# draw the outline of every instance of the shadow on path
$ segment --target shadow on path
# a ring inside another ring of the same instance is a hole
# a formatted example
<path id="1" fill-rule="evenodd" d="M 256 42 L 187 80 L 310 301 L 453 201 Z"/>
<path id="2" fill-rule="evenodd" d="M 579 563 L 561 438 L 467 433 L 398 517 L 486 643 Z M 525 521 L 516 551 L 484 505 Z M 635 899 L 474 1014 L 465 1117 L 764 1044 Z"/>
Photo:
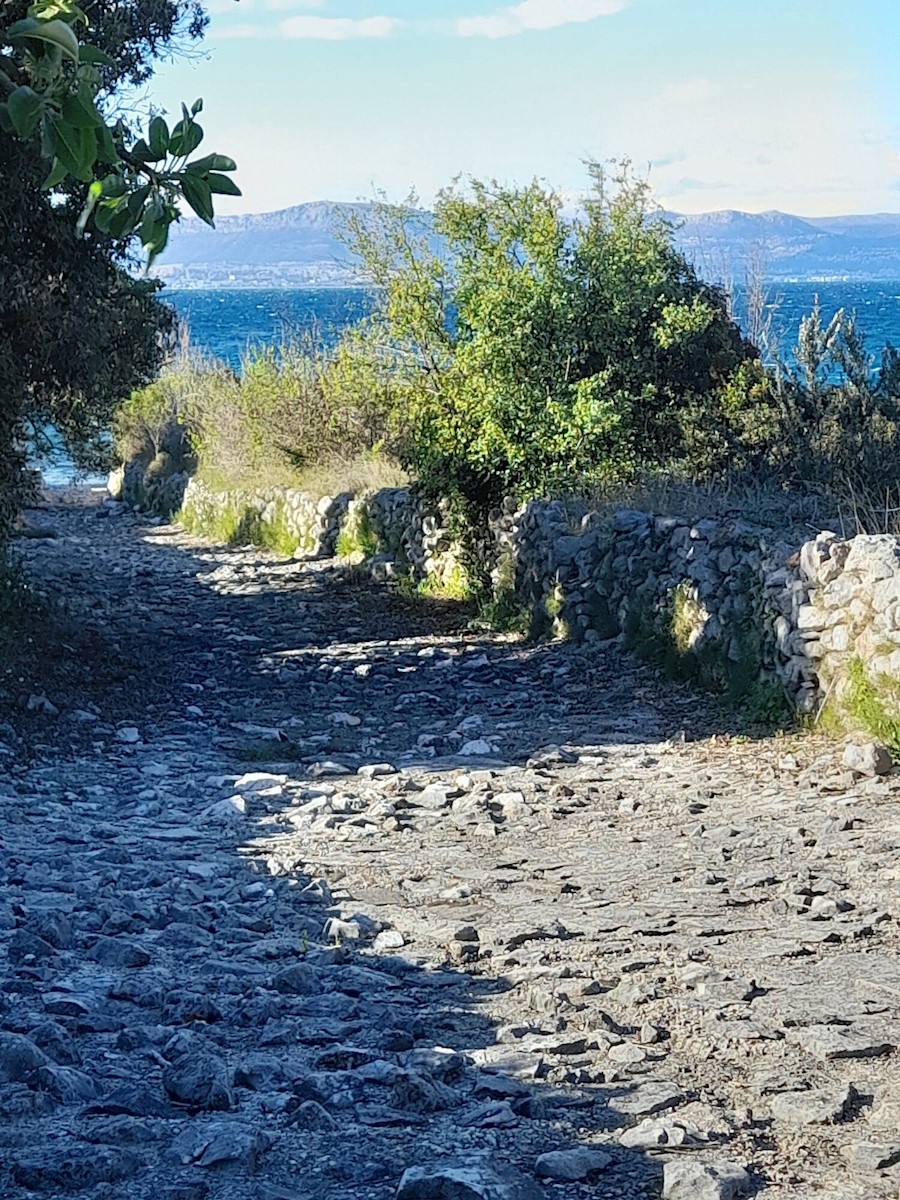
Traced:
<path id="1" fill-rule="evenodd" d="M 4 1118 L 4 1197 L 44 1194 L 158 1200 L 340 1200 L 393 1197 L 407 1168 L 464 1170 L 433 1183 L 407 1181 L 407 1198 L 521 1200 L 540 1195 L 538 1155 L 581 1148 L 602 1151 L 591 1163 L 565 1155 L 545 1170 L 585 1172 L 582 1181 L 554 1181 L 552 1195 L 635 1198 L 660 1194 L 663 1166 L 641 1145 L 623 1146 L 610 1134 L 649 1116 L 670 1121 L 655 1138 L 690 1138 L 674 1112 L 684 1095 L 654 1070 L 655 1050 L 638 1028 L 621 1026 L 602 1010 L 605 985 L 582 958 L 567 962 L 566 931 L 549 930 L 547 954 L 486 948 L 452 913 L 465 894 L 429 877 L 425 847 L 419 879 L 393 871 L 389 842 L 415 847 L 432 820 L 477 859 L 479 829 L 514 821 L 492 802 L 510 765 L 551 776 L 567 755 L 711 732 L 719 712 L 685 690 L 660 688 L 650 674 L 615 651 L 521 643 L 468 632 L 453 607 L 412 604 L 323 564 L 281 563 L 266 554 L 210 548 L 126 516 L 98 517 L 92 509 L 67 507 L 51 514 L 64 536 L 30 551 L 31 564 L 54 599 L 55 634 L 44 643 L 41 692 L 60 713 L 22 712 L 21 695 L 7 685 L 11 722 L 0 731 L 7 744 L 0 933 L 6 947 L 0 1015 L 0 1110 Z M 453 796 L 428 792 L 428 782 L 482 771 L 494 782 L 476 822 L 451 822 Z M 414 913 L 422 938 L 402 934 L 367 913 L 386 897 Z M 523 988 L 531 990 L 528 1014 L 515 1013 Z"/>

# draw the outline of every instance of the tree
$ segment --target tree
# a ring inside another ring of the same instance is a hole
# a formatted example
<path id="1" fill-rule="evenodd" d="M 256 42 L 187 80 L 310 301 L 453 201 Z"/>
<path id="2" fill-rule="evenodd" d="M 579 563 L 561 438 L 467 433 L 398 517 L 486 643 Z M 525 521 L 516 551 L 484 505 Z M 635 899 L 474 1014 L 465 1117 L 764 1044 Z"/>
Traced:
<path id="1" fill-rule="evenodd" d="M 125 89 L 149 79 L 156 58 L 201 36 L 206 18 L 195 0 L 92 0 L 79 10 L 70 0 L 40 0 L 29 8 L 15 0 L 5 5 L 0 30 L 0 177 L 5 181 L 0 196 L 0 543 L 26 494 L 29 481 L 22 448 L 26 435 L 52 423 L 63 433 L 78 461 L 92 461 L 117 401 L 156 374 L 173 316 L 156 298 L 156 284 L 138 277 L 130 246 L 137 234 L 150 260 L 163 248 L 181 198 L 211 224 L 214 192 L 238 193 L 227 174 L 235 165 L 220 155 L 193 157 L 202 138 L 197 101 L 170 130 L 160 115 L 151 118 L 144 138 L 133 132 L 134 117 L 122 110 L 118 99 Z"/>
<path id="2" fill-rule="evenodd" d="M 591 165 L 591 189 L 582 213 L 568 217 L 558 196 L 537 182 L 521 189 L 473 181 L 465 188 L 455 185 L 439 195 L 432 226 L 414 204 L 376 206 L 374 219 L 355 218 L 349 238 L 382 297 L 367 338 L 370 356 L 393 383 L 396 409 L 406 429 L 406 458 L 427 493 L 450 498 L 464 526 L 477 527 L 506 493 L 522 498 L 571 491 L 683 461 L 689 446 L 682 415 L 699 411 L 715 422 L 725 386 L 758 355 L 728 315 L 725 295 L 701 281 L 673 244 L 673 227 L 654 209 L 647 186 L 624 167 L 613 177 Z"/>

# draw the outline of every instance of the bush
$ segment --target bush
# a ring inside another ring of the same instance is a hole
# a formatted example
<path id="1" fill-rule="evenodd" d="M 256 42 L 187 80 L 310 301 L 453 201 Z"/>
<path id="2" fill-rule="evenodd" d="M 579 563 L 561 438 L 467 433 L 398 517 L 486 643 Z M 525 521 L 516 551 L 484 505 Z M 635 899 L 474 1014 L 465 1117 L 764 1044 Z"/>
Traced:
<path id="1" fill-rule="evenodd" d="M 377 205 L 374 218 L 356 217 L 349 236 L 381 295 L 380 307 L 347 356 L 358 372 L 380 380 L 390 391 L 405 458 L 428 496 L 448 498 L 462 527 L 477 527 L 506 494 L 523 498 L 583 489 L 605 481 L 631 478 L 644 467 L 682 463 L 691 456 L 691 425 L 722 424 L 729 393 L 747 389 L 740 371 L 758 357 L 728 315 L 724 294 L 701 282 L 672 244 L 672 227 L 653 208 L 647 187 L 625 169 L 612 181 L 596 166 L 590 168 L 593 188 L 584 219 L 565 217 L 560 198 L 537 182 L 521 190 L 473 181 L 467 191 L 456 186 L 440 194 L 432 226 L 414 206 Z"/>
<path id="2" fill-rule="evenodd" d="M 310 474 L 340 475 L 336 463 L 349 473 L 371 476 L 378 458 L 388 456 L 388 413 L 379 405 L 377 393 L 360 390 L 356 379 L 349 385 L 341 349 L 327 354 L 309 343 L 287 343 L 279 347 L 256 347 L 243 358 L 239 375 L 222 364 L 185 353 L 168 366 L 157 381 L 133 395 L 120 409 L 115 422 L 116 446 L 122 459 L 150 462 L 164 454 L 174 469 L 197 470 L 206 481 L 218 486 L 243 487 L 299 484 Z"/>
<path id="3" fill-rule="evenodd" d="M 249 488 L 288 482 L 328 494 L 404 484 L 396 454 L 431 501 L 448 501 L 474 588 L 487 584 L 484 532 L 487 515 L 505 497 L 587 495 L 615 505 L 626 495 L 672 493 L 669 504 L 715 503 L 764 521 L 816 520 L 812 510 L 846 507 L 872 514 L 896 488 L 900 427 L 900 355 L 889 346 L 877 371 L 852 318 L 840 313 L 826 325 L 818 306 L 802 326 L 792 365 L 766 366 L 730 317 L 724 293 L 704 283 L 673 246 L 671 225 L 655 210 L 647 188 L 624 168 L 613 180 L 592 166 L 593 190 L 582 217 L 566 217 L 560 199 L 538 183 L 517 190 L 476 182 L 442 192 L 433 218 L 414 206 L 380 204 L 356 214 L 349 236 L 380 293 L 375 315 L 354 327 L 327 353 L 308 341 L 252 350 L 236 374 L 222 365 L 184 356 L 123 407 L 116 428 L 121 453 L 163 467 L 187 465 L 214 486 Z"/>
<path id="4" fill-rule="evenodd" d="M 774 467 L 784 479 L 809 481 L 839 492 L 856 491 L 865 495 L 893 490 L 897 485 L 900 444 L 900 355 L 890 344 L 885 348 L 879 370 L 867 352 L 855 318 L 840 311 L 825 325 L 818 300 L 812 313 L 801 324 L 793 367 L 780 366 L 770 386 L 781 417 L 771 449 Z"/>

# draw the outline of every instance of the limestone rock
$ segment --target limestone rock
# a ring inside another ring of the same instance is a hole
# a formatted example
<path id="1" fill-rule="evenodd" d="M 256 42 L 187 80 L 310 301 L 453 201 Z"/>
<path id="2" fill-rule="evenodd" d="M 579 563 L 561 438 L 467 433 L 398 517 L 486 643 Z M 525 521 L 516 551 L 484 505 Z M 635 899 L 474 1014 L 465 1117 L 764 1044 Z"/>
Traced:
<path id="1" fill-rule="evenodd" d="M 397 1190 L 395 1200 L 544 1200 L 544 1194 L 533 1181 L 510 1168 L 505 1168 L 479 1161 L 462 1162 L 409 1167 L 404 1173 Z"/>
<path id="2" fill-rule="evenodd" d="M 831 1123 L 842 1119 L 852 1101 L 854 1091 L 847 1085 L 837 1085 L 830 1087 L 818 1088 L 803 1092 L 799 1091 L 781 1093 L 771 1097 L 770 1106 L 772 1114 L 776 1119 L 798 1125 L 811 1125 Z"/>
<path id="3" fill-rule="evenodd" d="M 872 1038 L 841 1026 L 827 1025 L 820 1024 L 788 1030 L 785 1039 L 799 1046 L 821 1061 L 826 1062 L 841 1059 L 852 1059 L 878 1057 L 888 1054 L 893 1048 L 892 1044 L 877 1038 Z"/>
<path id="4" fill-rule="evenodd" d="M 872 742 L 863 744 L 849 743 L 843 751 L 842 762 L 845 767 L 864 775 L 873 776 L 886 775 L 892 770 L 893 762 L 890 752 L 884 747 Z"/>
<path id="5" fill-rule="evenodd" d="M 540 1177 L 562 1182 L 575 1182 L 585 1179 L 607 1167 L 612 1160 L 610 1155 L 600 1150 L 586 1147 L 580 1147 L 575 1149 L 547 1152 L 538 1157 L 535 1167 L 536 1174 Z"/>
<path id="6" fill-rule="evenodd" d="M 647 1116 L 676 1107 L 684 1101 L 684 1094 L 675 1084 L 651 1081 L 641 1084 L 624 1094 L 611 1096 L 607 1103 L 608 1107 L 615 1112 L 626 1115 L 639 1116 Z"/>
<path id="7" fill-rule="evenodd" d="M 172 1100 L 191 1109 L 218 1111 L 228 1110 L 234 1107 L 234 1098 L 231 1075 L 223 1060 L 214 1055 L 200 1051 L 186 1052 L 163 1070 L 163 1087 Z"/>
<path id="8" fill-rule="evenodd" d="M 664 1165 L 663 1200 L 735 1200 L 748 1194 L 751 1184 L 750 1177 L 742 1167 L 727 1162 L 704 1162 L 687 1159 L 679 1159 Z"/>

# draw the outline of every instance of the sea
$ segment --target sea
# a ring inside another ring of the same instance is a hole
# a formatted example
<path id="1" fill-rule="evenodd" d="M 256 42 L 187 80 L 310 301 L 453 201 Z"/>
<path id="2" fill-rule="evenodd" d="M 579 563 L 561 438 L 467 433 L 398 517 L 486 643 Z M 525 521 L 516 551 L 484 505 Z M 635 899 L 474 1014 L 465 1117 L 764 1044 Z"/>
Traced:
<path id="1" fill-rule="evenodd" d="M 239 370 L 242 357 L 255 346 L 290 340 L 312 333 L 324 345 L 335 342 L 344 328 L 366 316 L 372 308 L 372 293 L 360 288 L 332 288 L 328 289 L 254 289 L 192 290 L 164 289 L 163 296 L 176 310 L 193 348 L 218 359 Z M 900 344 L 900 281 L 856 282 L 774 282 L 766 289 L 771 339 L 782 358 L 790 359 L 802 318 L 810 312 L 818 298 L 825 320 L 841 309 L 855 313 L 870 352 L 878 356 L 886 343 Z M 99 483 L 100 479 L 78 475 L 58 439 L 51 454 L 39 462 L 46 484 L 63 485 L 74 482 Z M 740 295 L 736 302 L 740 317 Z"/>

